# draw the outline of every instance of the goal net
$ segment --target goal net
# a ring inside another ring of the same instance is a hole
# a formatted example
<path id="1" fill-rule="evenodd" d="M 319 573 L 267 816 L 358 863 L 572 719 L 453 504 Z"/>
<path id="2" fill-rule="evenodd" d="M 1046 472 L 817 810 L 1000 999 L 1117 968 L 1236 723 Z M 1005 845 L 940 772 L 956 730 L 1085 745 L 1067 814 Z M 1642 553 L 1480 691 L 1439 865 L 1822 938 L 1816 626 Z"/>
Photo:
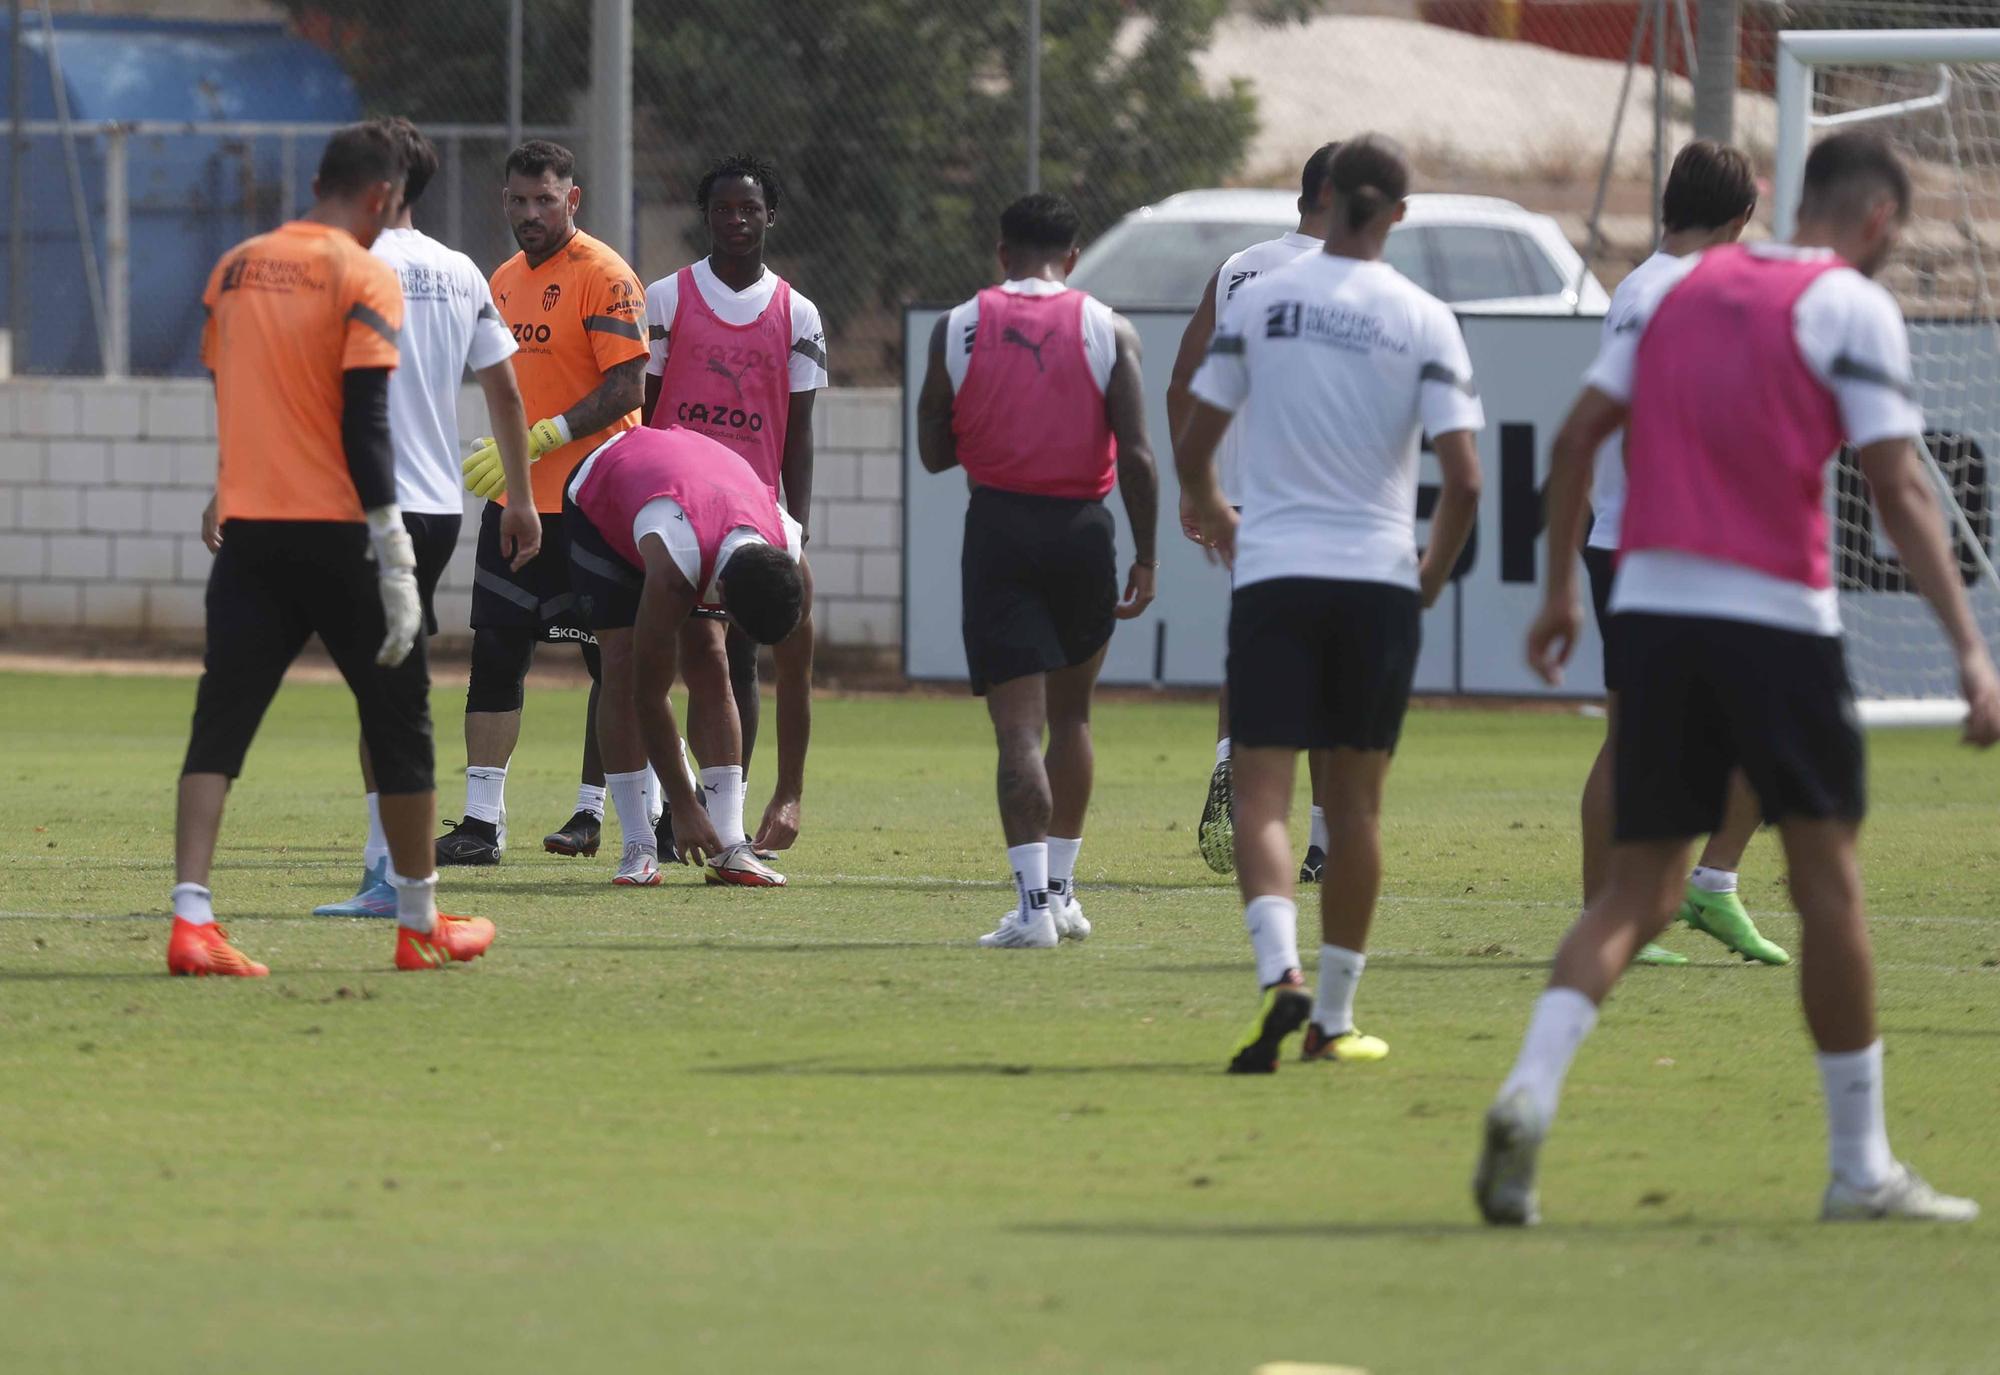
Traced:
<path id="1" fill-rule="evenodd" d="M 1860 124 L 1893 140 L 1911 170 L 1916 199 L 1901 249 L 1879 278 L 1899 299 L 1908 318 L 1915 375 L 1926 424 L 1924 455 L 1943 499 L 1944 519 L 1978 623 L 1990 646 L 2000 647 L 2000 579 L 1994 574 L 1994 484 L 2000 481 L 2000 30 L 1787 33 L 1780 39 L 1778 230 L 1789 233 L 1806 153 L 1816 135 Z M 1955 722 L 1963 715 L 1954 658 L 1942 633 L 1875 521 L 1864 480 L 1844 453 L 1832 484 L 1834 565 L 1851 671 L 1865 720 L 1875 725 Z"/>

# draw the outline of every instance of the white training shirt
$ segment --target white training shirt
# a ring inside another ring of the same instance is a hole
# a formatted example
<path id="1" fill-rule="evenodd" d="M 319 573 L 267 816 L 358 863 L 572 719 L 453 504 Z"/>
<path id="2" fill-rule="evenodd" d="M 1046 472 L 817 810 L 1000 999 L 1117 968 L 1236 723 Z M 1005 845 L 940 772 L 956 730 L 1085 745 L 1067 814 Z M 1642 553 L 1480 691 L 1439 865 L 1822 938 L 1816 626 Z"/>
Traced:
<path id="1" fill-rule="evenodd" d="M 1091 374 L 1101 394 L 1106 388 L 1116 360 L 1116 316 L 1110 307 L 1093 297 L 1086 298 L 1082 318 L 1085 354 Z M 946 368 L 954 394 L 960 390 L 967 374 L 977 333 L 979 309 L 977 296 L 955 307 L 948 317 L 945 345 Z M 1011 279 L 1000 284 L 1000 290 L 1019 295 L 1054 296 L 1073 289 L 1063 284 L 1042 278 Z"/>
<path id="2" fill-rule="evenodd" d="M 1602 444 L 1596 457 L 1590 501 L 1594 517 L 1587 541 L 1587 547 L 1617 551 L 1626 489 L 1625 481 L 1623 428 Z M 1664 273 L 1674 273 L 1681 261 L 1677 255 L 1657 251 L 1625 277 L 1613 294 L 1601 330 L 1600 351 L 1633 319 L 1635 304 Z"/>
<path id="3" fill-rule="evenodd" d="M 399 340 L 400 364 L 391 374 L 388 399 L 398 504 L 407 513 L 459 515 L 464 511 L 457 406 L 465 371 L 488 369 L 516 353 L 517 345 L 493 303 L 487 279 L 467 257 L 413 228 L 381 230 L 370 250 L 398 272 L 405 304 L 404 324 Z"/>
<path id="4" fill-rule="evenodd" d="M 1463 337 L 1450 309 L 1387 265 L 1320 252 L 1269 273 L 1244 287 L 1228 309 L 1192 389 L 1198 400 L 1236 415 L 1232 426 L 1241 431 L 1243 516 L 1237 539 L 1234 585 L 1285 577 L 1371 581 L 1418 588 L 1415 513 L 1421 436 L 1484 429 L 1484 419 Z"/>
<path id="5" fill-rule="evenodd" d="M 797 393 L 825 389 L 829 384 L 823 320 L 816 305 L 794 287 L 791 292 L 791 351 L 788 358 L 790 392 Z M 692 264 L 692 275 L 706 305 L 726 324 L 743 327 L 756 321 L 769 306 L 781 279 L 766 266 L 761 277 L 744 292 L 736 292 L 721 281 L 705 257 Z M 646 370 L 653 376 L 663 376 L 671 346 L 671 332 L 679 305 L 679 274 L 673 272 L 647 288 L 645 300 L 650 354 Z"/>
<path id="6" fill-rule="evenodd" d="M 1835 396 L 1847 441 L 1858 448 L 1887 439 L 1921 436 L 1924 421 L 1917 403 L 1906 325 L 1899 305 L 1889 292 L 1851 267 L 1843 266 L 1819 276 L 1798 299 L 1793 311 L 1795 339 L 1808 368 Z M 1816 589 L 1737 564 L 1674 551 L 1648 550 L 1624 556 L 1612 591 L 1611 610 L 1736 619 L 1825 637 L 1840 634 L 1838 595 L 1834 588 Z M 1674 260 L 1633 297 L 1633 326 L 1609 335 L 1583 381 L 1621 404 L 1630 402 L 1639 342 L 1659 303 L 1699 263 L 1699 254 Z M 1765 243 L 1750 247 L 1752 253 L 1803 259 L 1831 257 L 1831 250 Z"/>
<path id="7" fill-rule="evenodd" d="M 1292 230 L 1277 238 L 1252 245 L 1227 258 L 1218 271 L 1215 282 L 1215 317 L 1218 328 L 1228 306 L 1245 286 L 1262 275 L 1296 261 L 1307 254 L 1323 251 L 1324 241 Z M 1239 426 L 1231 424 L 1217 446 L 1216 459 L 1219 482 L 1226 501 L 1233 505 L 1240 504 L 1240 461 Z"/>

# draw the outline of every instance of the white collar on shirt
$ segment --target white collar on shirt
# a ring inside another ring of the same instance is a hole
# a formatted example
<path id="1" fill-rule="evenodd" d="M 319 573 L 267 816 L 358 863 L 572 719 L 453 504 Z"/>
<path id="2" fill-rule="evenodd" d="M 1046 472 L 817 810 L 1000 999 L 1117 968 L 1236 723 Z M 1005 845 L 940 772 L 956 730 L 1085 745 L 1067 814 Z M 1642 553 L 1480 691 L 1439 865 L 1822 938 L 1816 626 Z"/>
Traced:
<path id="1" fill-rule="evenodd" d="M 1000 289 L 1011 294 L 1035 296 L 1049 296 L 1070 290 L 1067 284 L 1037 277 L 1024 279 L 1009 279 L 1000 284 Z"/>
<path id="2" fill-rule="evenodd" d="M 1279 242 L 1304 251 L 1324 249 L 1324 240 L 1293 230 L 1280 236 Z"/>

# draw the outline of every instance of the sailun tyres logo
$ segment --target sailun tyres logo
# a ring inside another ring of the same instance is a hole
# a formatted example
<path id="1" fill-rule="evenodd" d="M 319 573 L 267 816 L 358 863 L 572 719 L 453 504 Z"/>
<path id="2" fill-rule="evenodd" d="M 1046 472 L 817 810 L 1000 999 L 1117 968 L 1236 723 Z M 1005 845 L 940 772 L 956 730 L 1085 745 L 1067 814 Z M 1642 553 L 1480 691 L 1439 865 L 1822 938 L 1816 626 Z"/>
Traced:
<path id="1" fill-rule="evenodd" d="M 561 288 L 559 284 L 552 283 L 544 289 L 541 298 L 541 304 L 545 312 L 552 311 L 560 299 L 561 293 Z"/>

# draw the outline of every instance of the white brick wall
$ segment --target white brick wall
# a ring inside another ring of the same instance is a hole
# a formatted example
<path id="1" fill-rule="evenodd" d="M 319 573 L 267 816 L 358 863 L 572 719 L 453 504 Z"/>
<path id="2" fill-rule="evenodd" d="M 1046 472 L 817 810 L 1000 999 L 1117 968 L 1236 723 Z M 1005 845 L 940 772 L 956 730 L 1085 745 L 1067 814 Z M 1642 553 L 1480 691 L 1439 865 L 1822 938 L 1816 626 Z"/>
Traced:
<path id="1" fill-rule="evenodd" d="M 209 383 L 195 380 L 101 381 L 52 379 L 0 382 L 0 629 L 94 630 L 187 638 L 200 630 L 210 556 L 198 539 L 198 519 L 213 484 L 216 465 L 213 406 Z M 815 402 L 815 486 L 811 545 L 821 642 L 832 647 L 893 647 L 900 633 L 901 559 L 901 395 L 894 388 L 823 391 Z M 440 589 L 437 608 L 447 638 L 465 639 L 478 511 L 469 509 L 458 551 Z M 484 405 L 476 387 L 461 394 L 461 431 L 468 439 L 486 432 Z"/>

